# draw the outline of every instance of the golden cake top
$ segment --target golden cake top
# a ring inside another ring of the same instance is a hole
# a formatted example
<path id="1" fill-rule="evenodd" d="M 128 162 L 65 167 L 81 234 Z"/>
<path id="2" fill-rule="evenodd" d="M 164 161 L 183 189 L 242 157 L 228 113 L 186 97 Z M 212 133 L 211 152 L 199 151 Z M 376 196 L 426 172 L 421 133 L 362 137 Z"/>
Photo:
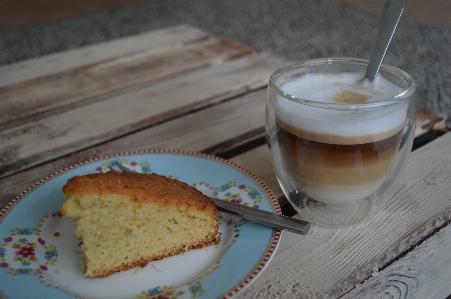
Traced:
<path id="1" fill-rule="evenodd" d="M 80 176 L 76 176 L 70 179 L 62 189 L 66 196 L 75 195 L 96 194 L 100 196 L 110 194 L 123 195 L 122 199 L 126 200 L 144 202 L 149 202 L 163 206 L 169 206 L 173 205 L 180 208 L 193 209 L 207 213 L 211 213 L 217 217 L 217 209 L 213 202 L 195 188 L 177 180 L 155 174 L 112 172 L 97 174 L 91 174 Z M 65 213 L 64 208 L 62 210 L 63 216 Z"/>

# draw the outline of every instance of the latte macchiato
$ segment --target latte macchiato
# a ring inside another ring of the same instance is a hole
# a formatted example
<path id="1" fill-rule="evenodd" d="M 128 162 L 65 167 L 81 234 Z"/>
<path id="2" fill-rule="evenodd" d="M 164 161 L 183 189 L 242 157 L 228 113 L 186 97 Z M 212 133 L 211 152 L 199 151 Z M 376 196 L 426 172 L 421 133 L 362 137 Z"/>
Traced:
<path id="1" fill-rule="evenodd" d="M 353 58 L 339 57 L 307 60 L 281 67 L 272 74 L 269 80 L 266 107 L 265 127 L 271 160 L 279 184 L 287 200 L 302 219 L 316 224 L 337 227 L 354 225 L 370 219 L 390 200 L 394 199 L 394 192 L 411 150 L 415 129 L 415 82 L 407 73 L 395 67 L 382 63 L 375 81 L 371 83 L 363 80 L 368 64 L 367 60 Z"/>
<path id="2" fill-rule="evenodd" d="M 309 101 L 317 103 L 354 104 L 369 103 L 391 98 L 402 93 L 402 89 L 380 76 L 374 85 L 361 84 L 362 73 L 341 73 L 337 74 L 305 74 L 281 85 L 279 89 L 295 98 L 291 99 L 278 96 L 275 102 L 275 113 L 277 144 L 280 151 L 280 162 L 292 184 L 315 200 L 332 205 L 344 205 L 367 197 L 380 187 L 391 169 L 399 147 L 406 117 L 407 103 L 393 103 L 392 107 L 380 111 L 376 109 L 370 113 L 359 113 L 352 109 L 341 110 L 338 104 L 335 109 L 326 109 L 317 105 L 309 105 Z M 302 104 L 296 102 L 296 98 L 302 99 Z"/>

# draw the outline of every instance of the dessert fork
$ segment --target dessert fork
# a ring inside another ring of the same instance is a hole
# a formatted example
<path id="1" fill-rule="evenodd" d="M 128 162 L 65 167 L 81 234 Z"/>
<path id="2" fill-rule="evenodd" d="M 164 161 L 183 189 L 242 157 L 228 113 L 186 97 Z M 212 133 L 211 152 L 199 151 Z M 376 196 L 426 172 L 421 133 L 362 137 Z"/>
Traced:
<path id="1" fill-rule="evenodd" d="M 299 219 L 289 217 L 242 205 L 226 201 L 211 197 L 208 197 L 217 207 L 219 211 L 227 213 L 236 216 L 274 228 L 286 229 L 292 232 L 305 235 L 309 230 L 311 225 L 309 222 Z M 114 161 L 114 166 L 110 165 L 108 167 L 111 171 L 124 172 L 132 172 L 132 171 L 120 163 Z"/>

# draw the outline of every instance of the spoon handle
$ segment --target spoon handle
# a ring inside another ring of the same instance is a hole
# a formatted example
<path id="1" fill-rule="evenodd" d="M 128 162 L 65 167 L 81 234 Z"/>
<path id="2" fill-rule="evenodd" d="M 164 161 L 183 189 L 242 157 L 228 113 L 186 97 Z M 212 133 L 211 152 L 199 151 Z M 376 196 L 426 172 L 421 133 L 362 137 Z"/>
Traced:
<path id="1" fill-rule="evenodd" d="M 388 0 L 385 4 L 383 10 L 380 25 L 377 36 L 376 42 L 372 53 L 369 62 L 365 75 L 365 80 L 369 80 L 372 84 L 376 77 L 388 47 L 398 23 L 402 13 L 404 6 L 401 0 Z"/>
<path id="2" fill-rule="evenodd" d="M 258 209 L 210 197 L 209 198 L 213 201 L 217 207 L 219 211 L 222 211 L 234 215 L 268 226 L 275 228 L 282 228 L 290 231 L 296 233 L 305 235 L 309 230 L 311 226 L 309 222 L 299 219 L 289 217 Z"/>

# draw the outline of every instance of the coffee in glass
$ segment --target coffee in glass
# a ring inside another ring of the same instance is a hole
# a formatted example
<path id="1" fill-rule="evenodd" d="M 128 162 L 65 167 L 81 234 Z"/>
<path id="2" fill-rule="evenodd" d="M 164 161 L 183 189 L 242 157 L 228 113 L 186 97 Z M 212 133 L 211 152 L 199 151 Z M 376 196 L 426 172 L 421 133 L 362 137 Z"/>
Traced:
<path id="1" fill-rule="evenodd" d="M 267 136 L 276 175 L 287 198 L 303 219 L 323 225 L 344 226 L 355 224 L 368 219 L 387 198 L 391 187 L 405 164 L 413 139 L 415 115 L 415 108 L 413 96 L 415 86 L 410 76 L 398 69 L 384 65 L 374 84 L 363 82 L 363 77 L 367 62 L 363 60 L 343 58 L 309 60 L 308 61 L 278 69 L 271 77 L 268 91 L 266 125 Z"/>

